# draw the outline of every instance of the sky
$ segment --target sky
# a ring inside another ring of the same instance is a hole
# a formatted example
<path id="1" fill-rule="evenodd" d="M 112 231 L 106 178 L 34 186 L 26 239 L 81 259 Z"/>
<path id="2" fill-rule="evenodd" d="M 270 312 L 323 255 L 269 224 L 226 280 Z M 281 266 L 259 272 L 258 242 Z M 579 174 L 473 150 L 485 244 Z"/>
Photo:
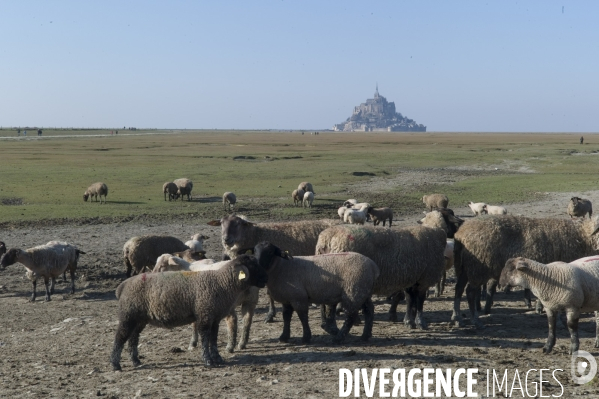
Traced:
<path id="1" fill-rule="evenodd" d="M 0 126 L 181 128 L 198 129 L 326 129 L 349 118 L 355 106 L 373 97 L 377 83 L 381 95 L 394 102 L 398 112 L 426 126 L 428 131 L 599 132 L 599 2 L 595 1 L 351 1 L 134 1 L 15 1 L 0 1 Z"/>

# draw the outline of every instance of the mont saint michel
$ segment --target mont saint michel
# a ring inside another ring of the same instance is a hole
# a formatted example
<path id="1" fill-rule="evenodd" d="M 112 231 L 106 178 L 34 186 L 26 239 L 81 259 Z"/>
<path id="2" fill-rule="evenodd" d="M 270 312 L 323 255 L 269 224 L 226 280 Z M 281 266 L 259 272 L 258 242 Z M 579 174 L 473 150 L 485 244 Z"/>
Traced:
<path id="1" fill-rule="evenodd" d="M 333 131 L 381 131 L 404 132 L 426 132 L 426 126 L 417 123 L 413 120 L 403 116 L 402 114 L 396 111 L 394 102 L 388 102 L 387 99 L 379 94 L 377 85 L 374 97 L 355 107 L 351 116 L 344 122 L 333 126 Z"/>

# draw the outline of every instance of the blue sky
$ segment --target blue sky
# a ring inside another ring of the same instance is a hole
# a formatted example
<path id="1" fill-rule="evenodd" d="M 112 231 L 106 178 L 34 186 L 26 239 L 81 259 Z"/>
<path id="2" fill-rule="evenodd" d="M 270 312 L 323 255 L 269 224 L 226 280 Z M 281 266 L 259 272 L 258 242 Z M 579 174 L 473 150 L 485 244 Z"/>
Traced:
<path id="1" fill-rule="evenodd" d="M 0 1 L 0 126 L 120 127 L 274 129 L 324 129 L 347 119 L 355 106 L 372 96 L 378 81 L 380 94 L 395 102 L 397 111 L 427 126 L 429 131 L 534 131 L 599 132 L 599 1 L 465 1 L 457 2 L 425 1 L 167 1 Z"/>

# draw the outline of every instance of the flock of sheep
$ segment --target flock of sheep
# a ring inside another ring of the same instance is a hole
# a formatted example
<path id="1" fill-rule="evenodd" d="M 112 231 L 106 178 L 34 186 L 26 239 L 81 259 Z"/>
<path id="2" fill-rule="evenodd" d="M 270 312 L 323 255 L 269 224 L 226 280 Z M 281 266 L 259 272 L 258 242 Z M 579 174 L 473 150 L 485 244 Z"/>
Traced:
<path id="1" fill-rule="evenodd" d="M 353 199 L 345 201 L 339 209 L 340 219 L 288 222 L 255 223 L 234 214 L 207 223 L 221 228 L 223 259 L 206 259 L 202 241 L 207 238 L 198 233 L 185 243 L 172 236 L 135 236 L 124 244 L 123 253 L 127 279 L 117 287 L 116 296 L 119 302 L 118 325 L 110 360 L 113 369 L 120 370 L 121 353 L 126 343 L 133 366 L 139 365 L 138 344 L 140 334 L 147 324 L 167 328 L 193 324 L 190 350 L 200 343 L 202 360 L 209 367 L 223 362 L 216 345 L 220 320 L 226 319 L 228 334 L 227 352 L 244 349 L 247 344 L 260 288 L 266 288 L 271 303 L 265 321 L 272 321 L 276 314 L 275 302 L 282 304 L 283 329 L 279 341 L 289 342 L 291 316 L 296 312 L 302 325 L 302 343 L 309 343 L 312 335 L 307 311 L 313 303 L 321 306 L 321 328 L 333 337 L 334 344 L 342 342 L 354 324 L 360 323 L 360 309 L 364 318 L 362 340 L 368 340 L 372 333 L 374 310 L 371 295 L 391 297 L 389 319 L 396 322 L 399 300 L 406 299 L 405 325 L 411 328 L 427 329 L 423 307 L 430 287 L 437 286 L 436 294 L 440 295 L 448 268 L 455 267 L 456 283 L 452 321 L 463 325 L 459 302 L 465 289 L 471 321 L 477 328 L 483 328 L 478 312 L 490 313 L 498 283 L 504 287 L 519 286 L 525 288 L 525 302 L 531 308 L 531 291 L 548 314 L 549 334 L 543 351 L 549 354 L 555 343 L 555 322 L 559 312 L 566 312 L 571 338 L 570 352 L 578 350 L 578 320 L 581 313 L 599 309 L 599 218 L 592 218 L 591 202 L 574 196 L 567 209 L 572 219 L 541 218 L 536 219 L 506 214 L 505 208 L 469 202 L 474 215 L 490 214 L 465 220 L 455 216 L 445 195 L 432 193 L 422 199 L 429 212 L 413 227 L 391 228 L 393 214 L 390 208 L 376 208 Z M 13 248 L 7 251 L 4 243 L 0 242 L 1 269 L 17 262 L 24 265 L 33 284 L 33 301 L 38 277 L 43 277 L 46 288 L 46 300 L 50 300 L 56 277 L 69 271 L 74 292 L 74 277 L 81 250 L 68 243 L 52 241 L 44 245 L 25 250 Z M 179 180 L 164 185 L 165 200 L 190 195 L 192 183 Z M 293 193 L 293 200 L 311 206 L 315 191 L 310 183 L 303 181 Z M 100 183 L 91 186 L 85 196 L 107 196 L 106 186 Z M 237 307 L 242 308 L 243 330 L 237 345 Z M 228 192 L 223 197 L 223 205 L 235 205 L 235 194 Z M 336 313 L 343 310 L 344 321 L 341 329 L 336 324 Z M 485 306 L 481 306 L 483 285 L 486 289 Z M 389 220 L 389 228 L 380 227 L 378 223 Z M 599 321 L 595 345 L 599 348 Z M 372 226 L 363 225 L 368 218 L 372 219 Z"/>

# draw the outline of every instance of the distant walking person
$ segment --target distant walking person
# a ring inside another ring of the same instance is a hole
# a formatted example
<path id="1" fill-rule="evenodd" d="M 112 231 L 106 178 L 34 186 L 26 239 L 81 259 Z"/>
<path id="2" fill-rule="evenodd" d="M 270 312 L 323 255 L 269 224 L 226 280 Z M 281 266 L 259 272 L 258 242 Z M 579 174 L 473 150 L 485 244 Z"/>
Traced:
<path id="1" fill-rule="evenodd" d="M 20 135 L 21 132 L 19 128 L 17 131 L 17 136 L 21 136 Z"/>
<path id="2" fill-rule="evenodd" d="M 42 130 L 40 129 L 39 128 L 37 134 L 38 132 L 38 136 L 42 136 Z"/>
<path id="3" fill-rule="evenodd" d="M 580 138 L 580 144 L 583 144 L 584 139 L 582 135 Z"/>
<path id="4" fill-rule="evenodd" d="M 27 131 L 25 129 L 23 132 L 24 137 L 25 136 L 27 135 Z"/>

